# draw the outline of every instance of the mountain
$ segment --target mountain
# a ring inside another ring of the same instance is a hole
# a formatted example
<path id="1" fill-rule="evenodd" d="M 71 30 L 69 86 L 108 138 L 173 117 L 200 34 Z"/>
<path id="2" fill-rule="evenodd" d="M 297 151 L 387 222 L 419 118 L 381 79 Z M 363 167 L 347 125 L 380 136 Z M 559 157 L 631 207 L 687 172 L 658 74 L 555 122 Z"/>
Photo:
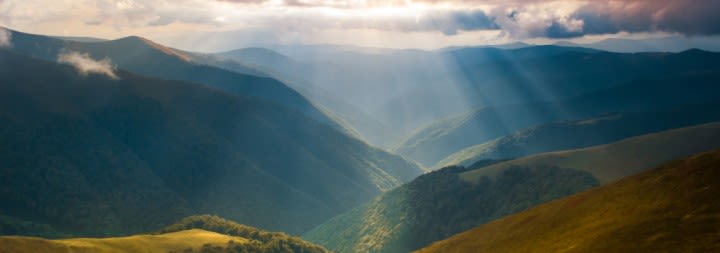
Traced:
<path id="1" fill-rule="evenodd" d="M 158 229 L 161 225 L 191 214 L 213 213 L 260 228 L 300 233 L 339 213 L 351 208 L 422 173 L 416 165 L 400 157 L 370 146 L 298 112 L 262 99 L 240 96 L 200 84 L 144 77 L 116 69 L 113 78 L 100 74 L 79 74 L 75 67 L 31 58 L 6 50 L 0 50 L 0 140 L 0 200 L 0 215 L 14 218 L 13 224 L 36 223 L 64 234 L 83 235 L 122 235 Z"/>
<path id="2" fill-rule="evenodd" d="M 381 121 L 360 108 L 346 102 L 343 97 L 336 97 L 325 89 L 314 85 L 313 75 L 309 74 L 315 72 L 311 65 L 296 61 L 286 56 L 266 48 L 245 48 L 236 50 L 209 55 L 202 58 L 206 64 L 212 65 L 238 72 L 247 72 L 248 66 L 287 84 L 306 97 L 311 98 L 317 107 L 345 129 L 352 135 L 376 145 L 387 148 L 387 143 L 381 140 L 386 139 L 398 138 L 384 132 L 391 127 L 386 123 Z M 329 53 L 323 50 L 323 54 Z"/>
<path id="3" fill-rule="evenodd" d="M 85 42 L 101 42 L 108 41 L 105 39 L 91 37 L 88 37 L 68 36 L 55 36 L 55 38 L 68 41 Z"/>
<path id="4" fill-rule="evenodd" d="M 720 250 L 720 242 L 716 239 L 720 231 L 719 202 L 715 201 L 720 191 L 720 151 L 713 151 L 663 165 L 653 170 L 559 200 L 555 201 L 506 217 L 432 244 L 418 252 L 657 252 L 715 252 Z"/>
<path id="5" fill-rule="evenodd" d="M 456 98 L 465 96 L 464 81 L 463 74 L 458 71 L 453 56 L 470 54 L 474 57 L 485 54 L 488 61 L 515 57 L 519 60 L 540 55 L 548 57 L 566 52 L 578 51 L 587 52 L 594 51 L 582 48 L 573 49 L 558 47 L 554 50 L 538 49 L 539 53 L 521 50 L 505 50 L 494 48 L 462 48 L 454 55 L 449 52 L 434 52 L 418 50 L 366 49 L 344 48 L 316 46 L 312 47 L 302 47 L 303 53 L 289 56 L 295 61 L 289 61 L 284 57 L 280 63 L 263 62 L 263 71 L 290 84 L 296 89 L 312 100 L 328 108 L 352 124 L 361 135 L 371 143 L 388 148 L 393 146 L 418 125 L 427 123 L 468 108 L 466 101 Z M 253 60 L 231 52 L 217 54 L 222 57 L 243 63 L 253 64 Z M 250 49 L 241 49 L 240 52 L 264 53 L 267 59 L 279 58 L 266 50 Z M 332 98 L 342 98 L 343 107 L 338 107 Z M 376 127 L 375 121 L 386 122 L 386 127 Z"/>
<path id="6" fill-rule="evenodd" d="M 268 49 L 256 47 L 257 48 L 246 48 L 215 54 L 221 57 L 236 60 L 236 61 L 254 66 L 258 66 L 265 69 L 273 69 L 277 68 L 284 69 L 301 69 L 304 67 L 295 60 L 274 51 Z"/>
<path id="7" fill-rule="evenodd" d="M 716 52 L 720 51 L 716 38 L 708 37 L 696 37 L 674 36 L 659 38 L 637 39 L 630 39 L 610 38 L 595 42 L 589 43 L 575 43 L 564 41 L 553 44 L 559 46 L 582 47 L 606 51 L 627 53 L 648 52 L 681 52 L 695 48 L 703 50 Z"/>
<path id="8" fill-rule="evenodd" d="M 436 50 L 437 51 L 441 52 L 445 52 L 466 48 L 487 48 L 508 49 L 517 49 L 535 46 L 537 45 L 532 44 L 524 43 L 526 42 L 516 41 L 518 42 L 505 43 L 507 44 L 488 45 L 471 47 L 463 46 L 454 46 L 443 48 Z"/>
<path id="9" fill-rule="evenodd" d="M 316 108 L 303 96 L 279 81 L 260 75 L 251 75 L 260 72 L 244 66 L 235 66 L 234 71 L 208 65 L 209 60 L 199 55 L 170 48 L 140 37 L 133 36 L 109 41 L 86 43 L 88 42 L 67 41 L 45 36 L 28 34 L 15 31 L 11 31 L 11 50 L 28 56 L 55 62 L 60 54 L 70 52 L 86 53 L 96 60 L 109 59 L 113 65 L 131 72 L 155 78 L 193 82 L 208 85 L 228 92 L 250 97 L 255 97 L 271 101 L 302 113 L 318 121 L 329 125 L 341 131 L 346 130 Z"/>
<path id="10" fill-rule="evenodd" d="M 720 79 L 720 71 L 714 70 L 708 72 L 694 73 L 657 79 L 640 79 L 605 89 L 598 90 L 569 99 L 551 102 L 535 102 L 501 106 L 485 107 L 471 111 L 461 115 L 438 121 L 415 131 L 401 144 L 394 151 L 430 167 L 451 154 L 473 146 L 478 145 L 529 127 L 558 121 L 586 119 L 608 114 L 642 112 L 656 112 L 696 104 L 720 102 L 720 88 L 717 84 Z M 704 52 L 684 52 L 685 56 L 677 55 L 678 59 L 687 58 L 686 61 L 692 61 L 696 54 L 704 55 Z M 665 118 L 672 122 L 671 118 Z"/>
<path id="11" fill-rule="evenodd" d="M 58 240 L 51 240 L 31 237 L 9 236 L 0 237 L 0 252 L 16 253 L 29 252 L 45 252 L 49 253 L 60 252 L 156 252 L 160 253 L 175 252 L 224 252 L 228 253 L 255 252 L 297 252 L 318 253 L 327 251 L 321 247 L 281 233 L 273 233 L 242 225 L 214 216 L 194 216 L 188 217 L 156 234 L 142 234 L 125 237 L 107 238 L 77 238 Z M 184 228 L 192 222 L 193 228 Z M 212 228 L 224 228 L 222 232 Z"/>
<path id="12" fill-rule="evenodd" d="M 424 175 L 392 191 L 383 194 L 367 204 L 340 215 L 304 234 L 303 238 L 337 252 L 406 252 L 422 248 L 435 241 L 443 239 L 465 230 L 555 199 L 570 195 L 620 178 L 638 173 L 668 161 L 696 153 L 720 148 L 720 123 L 715 123 L 657 133 L 634 138 L 602 146 L 536 156 L 549 158 L 544 160 L 530 158 L 526 159 L 505 161 L 480 161 L 468 167 L 448 167 Z M 563 154 L 561 161 L 576 161 L 575 163 L 553 162 L 549 159 L 559 154 Z"/>
<path id="13" fill-rule="evenodd" d="M 493 140 L 461 150 L 445 158 L 436 164 L 433 168 L 440 168 L 452 165 L 458 165 L 467 166 L 476 161 L 490 159 L 507 159 L 554 151 L 580 148 L 608 143 L 633 136 L 716 121 L 720 121 L 720 104 L 716 103 L 690 105 L 665 111 L 631 112 L 604 115 L 592 118 L 555 122 L 533 126 Z"/>

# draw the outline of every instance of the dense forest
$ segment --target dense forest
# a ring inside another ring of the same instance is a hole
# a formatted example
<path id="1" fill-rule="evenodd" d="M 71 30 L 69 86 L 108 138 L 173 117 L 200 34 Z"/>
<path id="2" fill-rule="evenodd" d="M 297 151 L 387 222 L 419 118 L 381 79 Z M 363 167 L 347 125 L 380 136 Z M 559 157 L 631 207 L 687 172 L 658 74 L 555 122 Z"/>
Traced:
<path id="1" fill-rule="evenodd" d="M 517 167 L 507 170 L 493 178 L 487 177 L 476 183 L 469 183 L 461 180 L 458 175 L 465 171 L 490 165 L 498 161 L 485 160 L 466 168 L 458 166 L 449 167 L 421 176 L 409 183 L 378 197 L 371 202 L 332 219 L 309 232 L 303 235 L 304 239 L 323 245 L 329 249 L 340 252 L 406 252 L 420 248 L 432 242 L 509 214 L 524 210 L 529 207 L 578 192 L 597 185 L 598 181 L 589 173 L 571 169 L 550 167 Z"/>

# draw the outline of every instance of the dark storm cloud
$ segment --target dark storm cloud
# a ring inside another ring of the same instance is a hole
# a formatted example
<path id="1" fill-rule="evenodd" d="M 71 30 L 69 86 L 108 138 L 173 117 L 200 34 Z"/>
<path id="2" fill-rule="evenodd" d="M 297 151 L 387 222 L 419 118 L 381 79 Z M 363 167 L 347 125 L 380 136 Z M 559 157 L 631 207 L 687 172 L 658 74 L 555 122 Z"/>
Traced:
<path id="1" fill-rule="evenodd" d="M 489 16 L 481 10 L 459 10 L 455 11 L 442 11 L 426 13 L 419 18 L 411 20 L 405 20 L 402 25 L 396 26 L 397 30 L 406 31 L 440 31 L 444 34 L 449 35 L 455 35 L 462 31 L 487 30 L 496 30 L 500 28 L 495 22 L 493 18 Z"/>
<path id="2" fill-rule="evenodd" d="M 495 30 L 501 28 L 495 23 L 494 18 L 489 17 L 487 14 L 479 10 L 474 11 L 459 11 L 448 14 L 448 19 L 453 25 L 454 23 L 453 29 L 444 30 L 443 32 L 447 34 L 456 34 L 458 30 Z M 454 33 L 448 33 L 445 31 L 454 31 Z"/>
<path id="3" fill-rule="evenodd" d="M 549 38 L 571 38 L 580 37 L 584 35 L 583 32 L 579 31 L 574 31 L 570 30 L 565 26 L 562 24 L 553 21 L 549 27 L 545 30 L 545 36 Z"/>
<path id="4" fill-rule="evenodd" d="M 630 32 L 654 32 L 658 31 L 678 33 L 688 35 L 715 35 L 720 34 L 720 1 L 714 0 L 682 0 L 670 1 L 666 0 L 650 1 L 627 0 L 620 3 L 600 2 L 594 2 L 579 9 L 573 16 L 584 21 L 584 34 L 601 34 L 616 33 L 621 31 Z"/>
<path id="5" fill-rule="evenodd" d="M 117 30 L 185 24 L 213 26 L 248 27 L 273 30 L 302 31 L 326 29 L 370 29 L 393 32 L 437 32 L 450 36 L 469 31 L 490 30 L 511 38 L 569 38 L 590 35 L 614 34 L 619 32 L 640 33 L 667 32 L 691 36 L 720 35 L 720 0 L 504 0 L 373 0 L 361 1 L 339 0 L 285 0 L 281 1 L 259 0 L 89 0 L 81 4 L 67 1 L 74 4 L 73 9 L 80 9 L 83 13 L 50 11 L 66 5 L 62 0 L 52 4 L 45 1 L 15 0 L 0 0 L 0 24 L 24 23 L 31 24 L 42 20 L 55 23 L 65 20 L 82 19 L 82 25 L 113 26 Z M 390 9 L 390 14 L 382 13 L 382 9 Z"/>

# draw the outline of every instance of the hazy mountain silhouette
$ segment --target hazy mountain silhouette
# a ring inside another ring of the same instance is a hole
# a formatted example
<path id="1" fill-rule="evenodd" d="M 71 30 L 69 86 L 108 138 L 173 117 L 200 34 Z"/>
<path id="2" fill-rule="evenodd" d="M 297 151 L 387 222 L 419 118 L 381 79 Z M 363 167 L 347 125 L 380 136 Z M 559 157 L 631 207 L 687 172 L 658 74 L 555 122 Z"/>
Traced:
<path id="1" fill-rule="evenodd" d="M 469 147 L 474 146 L 534 125 L 564 120 L 589 118 L 612 113 L 655 111 L 676 108 L 685 105 L 715 102 L 720 101 L 720 88 L 717 84 L 720 79 L 720 71 L 699 71 L 701 72 L 657 79 L 636 80 L 610 88 L 599 90 L 569 99 L 552 102 L 538 102 L 501 106 L 485 107 L 433 123 L 416 131 L 397 148 L 396 152 L 416 160 L 428 166 L 432 166 L 449 155 Z M 694 52 L 688 51 L 677 57 L 690 57 L 694 54 L 705 55 L 702 51 Z M 667 121 L 675 121 L 671 116 Z M 708 116 L 716 110 L 710 110 Z"/>
<path id="2" fill-rule="evenodd" d="M 576 43 L 565 41 L 561 41 L 553 44 L 559 46 L 582 47 L 614 52 L 632 53 L 641 52 L 680 52 L 695 48 L 716 52 L 720 51 L 720 47 L 713 38 L 701 37 L 669 36 L 671 37 L 640 39 L 630 39 L 610 38 L 595 42 L 589 43 Z"/>
<path id="3" fill-rule="evenodd" d="M 711 122 L 720 120 L 720 102 L 704 104 L 694 104 L 663 111 L 630 112 L 604 115 L 592 118 L 555 122 L 533 126 L 493 140 L 461 150 L 447 157 L 436 164 L 433 168 L 440 168 L 453 165 L 468 166 L 479 160 L 492 159 L 507 159 L 527 156 L 539 153 L 593 146 L 607 143 L 634 136 L 681 127 Z"/>
<path id="4" fill-rule="evenodd" d="M 491 47 L 457 47 L 434 51 L 379 49 L 369 49 L 320 45 L 316 46 L 270 48 L 288 57 L 272 57 L 275 53 L 256 49 L 251 51 L 264 52 L 268 59 L 285 59 L 275 67 L 267 61 L 262 71 L 292 83 L 295 88 L 318 104 L 322 105 L 350 124 L 369 142 L 387 148 L 395 148 L 415 130 L 450 116 L 485 107 L 544 101 L 558 101 L 619 85 L 636 79 L 660 79 L 683 74 L 716 71 L 720 65 L 720 54 L 695 50 L 675 54 L 667 53 L 651 53 L 633 54 L 613 53 L 580 47 L 544 46 L 511 47 L 507 49 Z M 242 62 L 242 57 L 232 57 L 231 53 L 223 53 L 218 55 Z M 384 122 L 386 127 L 379 128 L 366 122 Z M 333 100 L 342 97 L 343 107 Z"/>

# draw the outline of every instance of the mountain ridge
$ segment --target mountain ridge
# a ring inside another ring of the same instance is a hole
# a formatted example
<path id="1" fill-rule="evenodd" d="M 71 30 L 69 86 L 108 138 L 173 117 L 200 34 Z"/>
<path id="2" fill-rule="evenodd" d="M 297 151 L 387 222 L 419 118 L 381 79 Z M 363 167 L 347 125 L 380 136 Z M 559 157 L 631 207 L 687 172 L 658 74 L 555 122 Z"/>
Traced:
<path id="1" fill-rule="evenodd" d="M 554 122 L 536 125 L 490 141 L 464 149 L 450 155 L 437 163 L 433 168 L 439 168 L 456 164 L 467 166 L 478 160 L 489 159 L 500 159 L 517 158 L 535 154 L 604 144 L 633 136 L 716 121 L 720 119 L 720 112 L 714 108 L 720 108 L 720 104 L 712 102 L 701 104 L 693 104 L 667 110 L 639 112 L 614 113 L 591 118 Z"/>

